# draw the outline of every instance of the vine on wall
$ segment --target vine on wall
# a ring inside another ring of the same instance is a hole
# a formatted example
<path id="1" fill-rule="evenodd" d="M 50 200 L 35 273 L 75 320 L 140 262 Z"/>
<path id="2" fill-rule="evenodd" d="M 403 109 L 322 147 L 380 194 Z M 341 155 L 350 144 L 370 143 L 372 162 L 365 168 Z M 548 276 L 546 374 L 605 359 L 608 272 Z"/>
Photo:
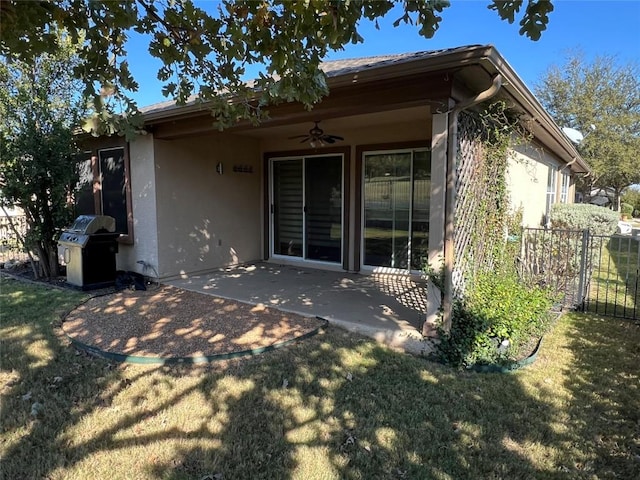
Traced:
<path id="1" fill-rule="evenodd" d="M 484 106 L 480 111 L 461 112 L 459 119 L 458 178 L 455 229 L 456 264 L 454 268 L 464 285 L 477 273 L 498 268 L 505 260 L 505 238 L 510 217 L 508 192 L 506 176 L 509 160 L 513 146 L 529 139 L 531 135 L 522 124 L 518 115 L 508 108 L 505 102 L 499 101 Z M 464 294 L 464 287 L 457 289 L 460 295 Z"/>
<path id="2" fill-rule="evenodd" d="M 506 175 L 511 153 L 515 144 L 529 141 L 530 135 L 517 114 L 510 110 L 504 102 L 494 102 L 475 112 L 464 112 L 459 114 L 455 230 L 454 292 L 455 296 L 451 331 L 442 332 L 439 350 L 442 360 L 457 365 L 509 361 L 520 354 L 533 336 L 540 335 L 547 323 L 546 317 L 551 303 L 546 291 L 520 281 L 515 268 L 515 259 L 518 243 L 508 242 L 508 229 L 512 228 L 517 214 L 511 214 Z"/>

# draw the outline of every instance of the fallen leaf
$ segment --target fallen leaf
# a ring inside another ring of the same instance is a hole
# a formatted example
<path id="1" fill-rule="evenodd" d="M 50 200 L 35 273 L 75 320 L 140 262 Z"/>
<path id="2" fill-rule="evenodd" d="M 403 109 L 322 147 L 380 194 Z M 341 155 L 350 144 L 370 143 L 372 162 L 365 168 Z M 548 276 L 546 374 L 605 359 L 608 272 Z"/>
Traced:
<path id="1" fill-rule="evenodd" d="M 287 388 L 289 383 L 287 379 L 283 379 L 282 386 L 283 389 Z"/>
<path id="2" fill-rule="evenodd" d="M 23 401 L 26 401 L 31 399 L 32 397 L 32 393 L 30 390 L 29 392 L 25 394 L 21 397 Z"/>
<path id="3" fill-rule="evenodd" d="M 353 379 L 353 375 L 351 373 L 347 373 L 346 378 L 348 381 L 352 381 Z"/>

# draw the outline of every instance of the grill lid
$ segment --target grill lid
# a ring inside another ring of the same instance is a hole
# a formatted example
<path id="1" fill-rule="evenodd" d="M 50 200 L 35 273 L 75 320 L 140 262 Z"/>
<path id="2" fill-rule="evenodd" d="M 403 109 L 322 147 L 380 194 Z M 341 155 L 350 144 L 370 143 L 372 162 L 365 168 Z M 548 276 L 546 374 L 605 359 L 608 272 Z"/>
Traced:
<path id="1" fill-rule="evenodd" d="M 80 215 L 74 222 L 71 227 L 68 228 L 67 231 L 81 234 L 94 234 L 100 231 L 115 232 L 116 225 L 115 224 L 115 218 L 103 215 Z"/>

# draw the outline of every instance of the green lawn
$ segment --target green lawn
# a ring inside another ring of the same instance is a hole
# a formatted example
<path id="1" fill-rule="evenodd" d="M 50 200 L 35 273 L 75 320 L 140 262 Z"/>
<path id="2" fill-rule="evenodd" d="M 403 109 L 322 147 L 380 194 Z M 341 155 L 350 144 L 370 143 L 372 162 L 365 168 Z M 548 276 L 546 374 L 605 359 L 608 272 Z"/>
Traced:
<path id="1" fill-rule="evenodd" d="M 337 328 L 293 346 L 252 358 L 197 367 L 193 366 L 158 367 L 116 365 L 77 353 L 60 334 L 59 316 L 83 296 L 2 279 L 1 287 L 0 361 L 1 429 L 0 438 L 0 478 L 7 479 L 262 479 L 561 479 L 640 478 L 640 327 L 632 322 L 575 313 L 561 318 L 545 340 L 536 363 L 513 374 L 482 374 L 460 371 L 395 352 Z"/>

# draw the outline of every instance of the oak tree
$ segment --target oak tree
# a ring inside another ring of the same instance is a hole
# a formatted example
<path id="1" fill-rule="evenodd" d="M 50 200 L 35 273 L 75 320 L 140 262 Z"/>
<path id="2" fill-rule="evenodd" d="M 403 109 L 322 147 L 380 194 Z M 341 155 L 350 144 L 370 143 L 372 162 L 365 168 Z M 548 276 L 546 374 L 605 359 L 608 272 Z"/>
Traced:
<path id="1" fill-rule="evenodd" d="M 578 129 L 586 135 L 576 148 L 593 169 L 593 173 L 585 178 L 580 185 L 587 197 L 593 189 L 600 189 L 604 192 L 611 192 L 611 203 L 618 209 L 620 197 L 624 190 L 634 184 L 640 183 L 640 88 L 640 69 L 636 63 L 620 64 L 614 56 L 608 55 L 596 57 L 590 64 L 580 52 L 569 56 L 564 64 L 550 67 L 534 90 L 537 96 L 559 125 Z"/>
<path id="2" fill-rule="evenodd" d="M 132 35 L 144 35 L 148 40 L 148 53 L 162 62 L 156 76 L 163 82 L 164 95 L 182 104 L 195 95 L 196 100 L 206 103 L 221 128 L 244 118 L 257 122 L 266 115 L 266 106 L 282 101 L 300 101 L 309 109 L 328 93 L 326 78 L 317 66 L 329 51 L 342 49 L 346 44 L 363 42 L 359 27 L 365 21 L 375 22 L 399 8 L 400 13 L 394 24 L 413 23 L 424 38 L 431 38 L 440 27 L 442 11 L 449 6 L 449 0 L 304 0 L 221 0 L 214 4 L 196 3 L 190 0 L 165 0 L 105 1 L 89 0 L 31 1 L 3 0 L 0 4 L 0 55 L 7 58 L 18 57 L 27 62 L 59 48 L 56 31 L 63 30 L 80 46 L 80 62 L 73 68 L 73 75 L 84 82 L 84 96 L 93 99 L 96 116 L 86 126 L 98 133 L 112 133 L 134 123 L 138 116 L 137 106 L 129 99 L 139 86 L 131 74 L 127 57 L 127 42 Z M 495 10 L 501 19 L 510 22 L 519 21 L 521 35 L 537 40 L 546 28 L 553 5 L 551 0 L 493 0 L 488 2 L 488 8 Z M 260 75 L 248 85 L 244 76 L 249 66 L 261 65 Z"/>

